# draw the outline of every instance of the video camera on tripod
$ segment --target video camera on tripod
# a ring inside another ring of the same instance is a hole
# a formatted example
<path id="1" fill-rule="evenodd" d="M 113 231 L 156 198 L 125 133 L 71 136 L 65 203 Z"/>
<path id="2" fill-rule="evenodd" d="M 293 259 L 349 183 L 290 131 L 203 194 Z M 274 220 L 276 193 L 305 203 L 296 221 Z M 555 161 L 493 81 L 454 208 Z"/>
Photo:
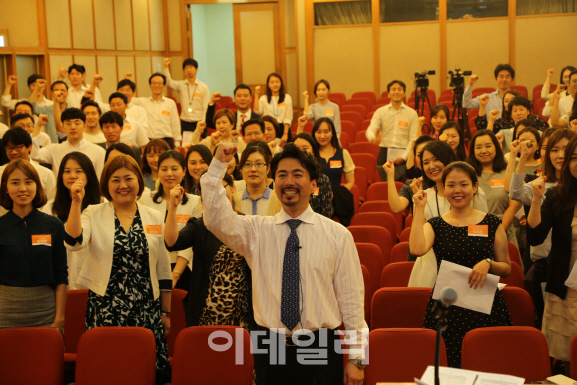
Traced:
<path id="1" fill-rule="evenodd" d="M 450 76 L 450 82 L 449 86 L 453 88 L 453 103 L 454 108 L 452 113 L 451 120 L 458 122 L 461 127 L 467 134 L 470 140 L 471 135 L 467 120 L 463 112 L 463 105 L 462 103 L 465 86 L 465 76 L 471 76 L 473 71 L 463 71 L 462 72 L 460 68 L 456 68 L 454 72 L 452 71 L 447 71 Z"/>
<path id="2" fill-rule="evenodd" d="M 415 78 L 415 110 L 420 114 L 418 115 L 422 117 L 425 109 L 425 104 L 428 104 L 430 110 L 432 106 L 431 106 L 428 95 L 429 80 L 428 75 L 435 75 L 435 71 L 433 70 L 430 71 L 424 70 L 420 72 L 415 72 L 414 76 Z"/>
<path id="3" fill-rule="evenodd" d="M 470 76 L 472 75 L 472 71 L 463 71 L 461 74 L 461 69 L 457 68 L 454 73 L 453 71 L 448 71 L 448 72 L 451 77 L 451 81 L 449 86 L 456 89 L 459 88 L 464 89 L 464 76 Z"/>
<path id="4" fill-rule="evenodd" d="M 416 89 L 417 88 L 428 88 L 429 86 L 429 82 L 428 75 L 435 75 L 435 71 L 433 70 L 430 71 L 424 70 L 420 72 L 415 72 L 414 76 L 415 76 Z"/>

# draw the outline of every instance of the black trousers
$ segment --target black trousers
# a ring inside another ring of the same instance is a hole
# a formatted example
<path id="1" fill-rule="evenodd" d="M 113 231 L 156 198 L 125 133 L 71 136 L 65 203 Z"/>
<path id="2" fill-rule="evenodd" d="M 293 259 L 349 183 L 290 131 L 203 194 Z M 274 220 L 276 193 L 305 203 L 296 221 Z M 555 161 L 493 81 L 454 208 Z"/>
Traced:
<path id="1" fill-rule="evenodd" d="M 159 138 L 165 141 L 169 146 L 172 151 L 174 148 L 174 139 L 171 137 L 162 137 L 164 138 Z"/>
<path id="2" fill-rule="evenodd" d="M 194 132 L 196 128 L 198 122 L 190 122 L 181 120 L 181 128 L 182 132 L 186 131 L 190 131 Z M 206 138 L 207 132 L 206 128 L 203 133 L 201 135 L 202 138 Z"/>
<path id="3" fill-rule="evenodd" d="M 377 168 L 381 176 L 382 181 L 387 181 L 387 176 L 382 166 L 387 160 L 388 148 L 380 147 L 380 151 L 378 155 L 377 162 Z M 395 181 L 404 182 L 406 178 L 406 163 L 399 165 L 395 165 Z"/>
<path id="4" fill-rule="evenodd" d="M 251 335 L 253 346 L 257 348 L 253 354 L 257 385 L 290 385 L 294 384 L 303 385 L 342 385 L 344 376 L 343 355 L 335 350 L 335 341 L 340 347 L 338 330 L 322 329 L 312 333 L 303 335 L 298 342 L 299 346 L 287 346 L 284 334 L 278 334 L 266 328 L 258 327 L 256 331 L 260 334 L 256 337 L 254 331 Z M 259 349 L 266 350 L 262 354 Z M 288 344 L 292 344 L 290 338 Z"/>

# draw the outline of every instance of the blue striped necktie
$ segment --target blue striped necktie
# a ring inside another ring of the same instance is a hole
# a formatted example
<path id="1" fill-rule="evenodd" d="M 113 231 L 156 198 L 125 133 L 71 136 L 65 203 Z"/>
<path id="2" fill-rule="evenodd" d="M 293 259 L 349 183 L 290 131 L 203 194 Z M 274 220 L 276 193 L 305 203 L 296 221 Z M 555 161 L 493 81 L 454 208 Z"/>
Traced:
<path id="1" fill-rule="evenodd" d="M 282 281 L 281 308 L 281 321 L 289 330 L 293 330 L 298 324 L 300 320 L 299 293 L 299 279 L 300 275 L 299 268 L 299 239 L 296 232 L 297 227 L 303 222 L 297 219 L 286 220 L 286 222 L 291 229 L 291 232 L 287 240 L 284 257 Z"/>

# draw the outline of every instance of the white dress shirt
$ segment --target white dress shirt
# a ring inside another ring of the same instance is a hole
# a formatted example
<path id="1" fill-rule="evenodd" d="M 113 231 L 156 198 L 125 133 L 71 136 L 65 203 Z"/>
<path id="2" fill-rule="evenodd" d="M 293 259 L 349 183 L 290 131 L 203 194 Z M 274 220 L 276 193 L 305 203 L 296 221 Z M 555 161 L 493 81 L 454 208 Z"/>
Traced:
<path id="1" fill-rule="evenodd" d="M 40 132 L 35 142 L 33 139 L 33 146 L 31 151 L 29 155 L 31 159 L 36 159 L 36 155 L 37 156 L 40 149 L 51 145 L 52 143 L 51 139 L 50 138 L 46 133 L 42 132 Z"/>
<path id="2" fill-rule="evenodd" d="M 188 199 L 187 204 L 179 204 L 176 211 L 177 222 L 179 231 L 186 226 L 186 224 L 191 217 L 198 218 L 202 217 L 202 205 L 200 196 L 190 194 L 186 194 Z M 139 201 L 142 204 L 158 211 L 164 216 L 166 215 L 167 211 L 166 201 L 161 197 L 158 199 L 159 203 L 155 203 L 153 199 L 156 192 L 147 191 L 149 192 L 144 192 Z M 192 263 L 193 254 L 192 247 L 184 250 L 171 252 L 167 251 L 171 263 L 176 263 L 179 255 L 189 261 L 189 266 L 192 270 L 191 261 Z"/>
<path id="3" fill-rule="evenodd" d="M 279 104 L 278 102 L 279 96 L 272 96 L 270 104 L 266 95 L 261 96 L 259 100 L 259 110 L 256 112 L 262 116 L 267 115 L 274 117 L 281 126 L 285 124 L 292 125 L 293 113 L 293 109 L 292 100 L 289 94 L 285 94 L 284 101 Z M 280 130 L 283 131 L 284 127 Z"/>
<path id="4" fill-rule="evenodd" d="M 208 86 L 197 78 L 193 86 L 186 80 L 175 81 L 171 77 L 169 69 L 164 69 L 164 73 L 166 77 L 166 85 L 172 89 L 180 93 L 180 103 L 182 108 L 180 117 L 183 121 L 192 122 L 202 121 L 205 120 L 206 113 L 211 96 Z"/>
<path id="5" fill-rule="evenodd" d="M 67 102 L 69 107 L 80 108 L 81 106 L 81 100 L 84 95 L 85 91 L 90 89 L 90 85 L 83 85 L 78 92 L 73 86 L 69 86 L 68 91 L 68 95 Z M 102 102 L 102 98 L 98 87 L 95 87 L 94 100 L 101 105 Z"/>
<path id="6" fill-rule="evenodd" d="M 121 135 L 121 142 L 125 143 L 129 142 L 133 145 L 140 147 L 145 146 L 149 141 L 146 131 L 139 123 L 131 118 L 127 115 L 124 121 L 123 128 Z"/>
<path id="7" fill-rule="evenodd" d="M 344 323 L 346 330 L 355 331 L 360 335 L 367 327 L 364 317 L 364 283 L 359 259 L 352 235 L 345 227 L 314 212 L 310 206 L 298 217 L 303 223 L 296 229 L 300 245 L 300 296 L 301 322 L 292 332 L 298 333 L 303 328 L 313 331 L 323 328 L 333 329 Z M 252 272 L 254 317 L 258 325 L 268 328 L 287 329 L 281 321 L 281 299 L 283 266 L 286 244 L 291 230 L 285 222 L 291 218 L 283 209 L 276 216 L 262 216 L 238 215 L 233 211 L 222 183 L 222 176 L 228 165 L 214 158 L 206 174 L 201 177 L 202 196 L 205 209 L 203 219 L 206 226 L 213 234 L 234 251 L 244 256 Z M 349 344 L 349 348 L 360 349 L 362 344 Z M 348 358 L 357 358 L 363 355 L 350 353 Z"/>
<path id="8" fill-rule="evenodd" d="M 341 134 L 341 128 L 340 109 L 338 105 L 328 100 L 324 106 L 320 103 L 314 103 L 309 106 L 309 113 L 307 116 L 312 122 L 314 124 L 316 120 L 321 118 L 326 117 L 332 120 L 335 127 L 337 133 L 337 137 L 340 138 Z"/>
<path id="9" fill-rule="evenodd" d="M 14 110 L 17 103 L 23 101 L 29 101 L 29 99 L 24 98 L 20 99 L 16 99 L 14 100 L 11 95 L 2 95 L 1 101 L 1 105 L 8 108 L 9 109 Z M 40 106 L 49 106 L 53 105 L 53 101 L 48 99 L 44 96 L 41 102 L 37 103 Z"/>
<path id="10" fill-rule="evenodd" d="M 9 127 L 2 123 L 0 123 L 0 139 L 3 138 L 4 134 L 9 130 Z"/>
<path id="11" fill-rule="evenodd" d="M 83 135 L 84 139 L 92 143 L 99 144 L 97 143 L 102 143 L 106 142 L 106 139 L 104 135 L 101 131 L 95 134 L 89 133 L 85 131 Z"/>
<path id="12" fill-rule="evenodd" d="M 173 100 L 163 96 L 157 103 L 152 97 L 132 98 L 132 103 L 135 108 L 139 106 L 145 110 L 149 124 L 147 132 L 149 138 L 154 139 L 169 137 L 173 138 L 176 146 L 180 147 L 181 137 L 181 127 L 176 104 Z"/>
<path id="13" fill-rule="evenodd" d="M 54 199 L 56 191 L 56 179 L 52 171 L 36 162 L 32 160 L 29 161 L 36 170 L 39 175 L 40 181 L 45 194 L 48 200 Z M 0 180 L 3 173 L 7 165 L 0 166 Z"/>
<path id="14" fill-rule="evenodd" d="M 86 155 L 93 163 L 98 179 L 100 180 L 104 164 L 105 150 L 99 146 L 82 139 L 75 147 L 68 140 L 58 144 L 53 144 L 39 149 L 39 150 L 34 156 L 31 152 L 31 158 L 39 162 L 51 164 L 53 173 L 57 177 L 61 162 L 64 156 L 71 152 L 77 151 Z M 40 136 L 33 138 L 33 146 L 39 146 Z"/>
<path id="15" fill-rule="evenodd" d="M 412 139 L 416 136 L 418 125 L 418 116 L 415 110 L 402 103 L 398 111 L 391 104 L 381 107 L 375 112 L 367 129 L 365 135 L 369 142 L 374 139 L 378 130 L 380 130 L 381 138 L 380 147 L 388 148 L 405 149 L 402 158 L 407 160 L 410 150 Z"/>
<path id="16" fill-rule="evenodd" d="M 569 94 L 559 100 L 559 115 L 560 117 L 564 116 L 572 111 L 572 107 L 574 102 L 574 98 Z M 551 117 L 552 108 L 548 101 L 545 105 L 542 112 L 542 116 Z"/>
<path id="17" fill-rule="evenodd" d="M 490 118 L 490 112 L 494 110 L 499 110 L 498 118 L 500 118 L 502 114 L 503 100 L 498 91 L 487 94 L 490 97 L 486 106 L 486 116 L 488 121 Z M 480 98 L 482 95 L 477 96 L 476 98 L 472 99 L 472 87 L 467 86 L 464 92 L 462 102 L 463 108 L 476 109 L 480 108 Z"/>

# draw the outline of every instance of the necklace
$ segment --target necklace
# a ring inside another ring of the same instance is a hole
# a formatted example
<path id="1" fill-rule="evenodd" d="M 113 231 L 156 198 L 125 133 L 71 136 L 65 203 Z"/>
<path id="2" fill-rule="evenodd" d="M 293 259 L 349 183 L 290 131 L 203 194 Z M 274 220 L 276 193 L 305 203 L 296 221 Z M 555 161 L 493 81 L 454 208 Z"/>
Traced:
<path id="1" fill-rule="evenodd" d="M 120 214 L 125 216 L 131 219 L 134 219 L 134 216 L 130 216 L 126 214 L 120 213 Z"/>

